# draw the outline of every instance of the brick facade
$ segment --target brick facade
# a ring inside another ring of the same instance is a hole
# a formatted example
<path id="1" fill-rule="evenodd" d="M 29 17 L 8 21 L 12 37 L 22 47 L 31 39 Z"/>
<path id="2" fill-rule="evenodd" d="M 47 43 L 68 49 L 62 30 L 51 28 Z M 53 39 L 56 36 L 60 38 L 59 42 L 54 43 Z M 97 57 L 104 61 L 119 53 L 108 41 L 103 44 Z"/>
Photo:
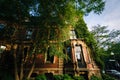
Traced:
<path id="1" fill-rule="evenodd" d="M 33 72 L 33 74 L 37 74 L 38 76 L 38 74 L 49 73 L 53 73 L 54 75 L 67 74 L 79 76 L 80 75 L 88 76 L 88 80 L 90 77 L 90 76 L 95 75 L 100 76 L 100 70 L 96 64 L 95 63 L 92 57 L 90 48 L 86 44 L 83 40 L 79 39 L 76 38 L 74 34 L 74 38 L 69 40 L 70 42 L 70 43 L 69 47 L 65 47 L 64 55 L 65 54 L 67 55 L 72 59 L 68 60 L 68 61 L 61 58 L 56 57 L 58 56 L 53 56 L 52 61 L 47 61 L 46 56 L 45 54 L 38 54 L 36 58 L 35 68 Z M 33 42 L 32 41 L 31 39 L 25 39 L 26 35 L 26 29 L 25 31 L 22 27 L 22 29 L 19 29 L 19 33 L 17 32 L 16 31 L 16 35 L 12 36 L 13 40 L 18 39 L 14 43 L 14 44 L 13 46 L 9 40 L 4 40 L 4 42 L 1 38 L 0 43 L 0 45 L 5 45 L 6 47 L 6 51 L 10 51 L 12 47 L 16 45 L 17 54 L 21 54 L 19 53 L 23 52 L 27 55 L 25 55 L 27 59 L 29 59 L 28 54 L 29 51 Z M 27 70 L 29 70 L 30 62 L 28 62 L 26 69 Z M 18 40 L 22 40 L 19 38 L 24 38 L 21 42 L 17 41 Z M 68 48 L 70 52 L 67 52 L 67 50 Z M 38 29 L 34 29 L 35 32 Z M 4 23 L 2 22 L 0 22 L 0 23 Z M 20 37 L 19 36 L 20 34 Z"/>

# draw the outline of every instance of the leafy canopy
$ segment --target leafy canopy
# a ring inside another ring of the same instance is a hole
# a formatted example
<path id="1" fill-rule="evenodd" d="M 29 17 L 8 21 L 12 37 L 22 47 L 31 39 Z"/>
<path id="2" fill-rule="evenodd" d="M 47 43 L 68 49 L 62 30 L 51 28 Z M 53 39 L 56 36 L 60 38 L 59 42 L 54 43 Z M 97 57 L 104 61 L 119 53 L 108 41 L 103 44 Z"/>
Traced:
<path id="1" fill-rule="evenodd" d="M 103 11 L 105 3 L 103 0 L 0 0 L 0 18 L 6 20 L 18 21 L 22 19 L 23 21 L 25 18 L 29 18 L 31 16 L 30 13 L 31 11 L 32 16 L 40 16 L 43 18 L 41 19 L 47 18 L 47 20 L 51 20 L 53 17 L 56 22 L 56 18 L 54 17 L 58 17 L 57 19 L 59 22 L 59 17 L 62 18 L 62 22 L 63 21 L 67 20 L 69 22 L 73 22 L 69 20 L 71 20 L 71 17 L 75 12 L 76 11 L 82 12 L 83 14 L 87 14 L 91 12 L 92 11 L 98 14 L 99 14 Z"/>
<path id="2" fill-rule="evenodd" d="M 109 26 L 105 26 L 97 25 L 98 26 L 93 26 L 92 29 L 91 33 L 93 34 L 97 45 L 93 48 L 97 49 L 95 50 L 97 53 L 97 54 L 101 60 L 103 62 L 107 65 L 109 65 L 105 62 L 109 60 L 107 59 L 110 59 L 110 57 L 109 57 L 111 52 L 114 52 L 116 56 L 117 55 L 119 54 L 119 45 L 120 41 L 119 40 L 120 34 L 120 30 L 113 30 L 111 31 L 106 28 Z M 118 56 L 116 58 L 119 62 L 119 56 Z"/>
<path id="3" fill-rule="evenodd" d="M 103 11 L 105 3 L 103 0 L 0 0 L 0 19 L 2 20 L 6 20 L 15 23 L 15 22 L 18 23 L 25 22 L 25 20 L 28 20 L 29 22 L 29 24 L 35 25 L 35 24 L 39 25 L 35 36 L 34 43 L 34 49 L 32 50 L 40 50 L 37 48 L 40 48 L 42 50 L 47 50 L 48 45 L 51 45 L 49 41 L 51 38 L 52 36 L 52 40 L 56 40 L 61 43 L 62 43 L 62 41 L 67 39 L 68 38 L 67 35 L 69 30 L 68 26 L 69 28 L 70 25 L 74 27 L 78 21 L 78 20 L 83 19 L 83 15 L 85 15 L 93 11 L 95 13 L 99 14 Z M 81 34 L 86 34 L 86 35 L 89 34 L 86 30 L 86 33 L 84 32 Z M 79 23 L 84 24 L 84 22 L 82 21 L 80 22 L 79 20 Z M 89 43 L 89 39 L 87 38 L 86 39 Z M 57 44 L 60 46 L 61 46 L 61 44 Z M 30 28 L 29 26 L 28 24 L 28 28 Z M 85 31 L 84 27 L 83 28 Z M 53 31 L 51 30 L 54 29 Z M 21 27 L 20 25 L 19 27 Z M 46 48 L 43 48 L 44 47 Z"/>

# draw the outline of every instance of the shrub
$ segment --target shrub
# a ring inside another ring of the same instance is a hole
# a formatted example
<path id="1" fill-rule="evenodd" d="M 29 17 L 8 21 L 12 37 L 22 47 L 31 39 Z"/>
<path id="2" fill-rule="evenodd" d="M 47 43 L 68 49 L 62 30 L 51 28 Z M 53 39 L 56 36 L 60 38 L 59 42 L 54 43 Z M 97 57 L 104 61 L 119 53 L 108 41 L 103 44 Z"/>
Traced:
<path id="1" fill-rule="evenodd" d="M 62 77 L 64 76 L 60 75 L 54 75 L 54 79 L 57 80 L 62 80 Z"/>
<path id="2" fill-rule="evenodd" d="M 74 78 L 73 76 L 74 80 L 85 80 L 83 76 L 74 76 Z"/>
<path id="3" fill-rule="evenodd" d="M 39 75 L 34 79 L 37 80 L 47 80 L 46 76 L 43 74 Z"/>
<path id="4" fill-rule="evenodd" d="M 64 74 L 63 76 L 63 80 L 73 80 L 72 77 L 67 74 Z"/>
<path id="5" fill-rule="evenodd" d="M 103 74 L 102 76 L 103 80 L 116 80 L 114 78 L 106 74 Z"/>
<path id="6" fill-rule="evenodd" d="M 91 76 L 90 80 L 102 80 L 102 79 L 98 77 L 93 75 L 94 76 Z"/>

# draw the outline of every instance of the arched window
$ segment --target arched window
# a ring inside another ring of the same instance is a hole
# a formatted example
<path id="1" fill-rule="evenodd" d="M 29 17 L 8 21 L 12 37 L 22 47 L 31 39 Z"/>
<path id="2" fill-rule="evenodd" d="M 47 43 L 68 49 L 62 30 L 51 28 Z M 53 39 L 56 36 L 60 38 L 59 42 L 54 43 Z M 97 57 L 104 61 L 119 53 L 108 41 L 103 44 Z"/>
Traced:
<path id="1" fill-rule="evenodd" d="M 76 60 L 81 60 L 82 49 L 81 45 L 76 45 L 75 48 L 75 54 Z"/>
<path id="2" fill-rule="evenodd" d="M 86 67 L 86 66 L 83 53 L 82 46 L 83 45 L 78 44 L 80 45 L 75 45 L 75 57 L 77 64 L 78 62 L 78 67 L 81 68 Z"/>

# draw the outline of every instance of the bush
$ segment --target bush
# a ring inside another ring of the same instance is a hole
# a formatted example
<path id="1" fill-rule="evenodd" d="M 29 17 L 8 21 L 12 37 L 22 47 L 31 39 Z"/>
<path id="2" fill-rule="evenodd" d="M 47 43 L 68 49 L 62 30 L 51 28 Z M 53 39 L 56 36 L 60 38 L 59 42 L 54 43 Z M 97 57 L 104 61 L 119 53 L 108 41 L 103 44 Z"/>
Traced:
<path id="1" fill-rule="evenodd" d="M 61 75 L 54 75 L 54 79 L 57 80 L 62 80 L 63 76 Z"/>
<path id="2" fill-rule="evenodd" d="M 64 74 L 63 76 L 63 80 L 73 80 L 72 77 L 67 74 Z"/>
<path id="3" fill-rule="evenodd" d="M 10 73 L 4 72 L 0 72 L 0 80 L 14 80 L 13 74 L 12 76 Z"/>
<path id="4" fill-rule="evenodd" d="M 106 74 L 103 74 L 102 76 L 103 80 L 116 80 L 114 78 Z"/>
<path id="5" fill-rule="evenodd" d="M 66 74 L 62 75 L 53 75 L 54 80 L 85 80 L 83 76 L 75 76 L 71 77 L 70 75 Z M 43 74 L 42 75 L 38 75 L 35 79 L 36 80 L 47 80 L 47 76 Z M 51 79 L 51 78 L 50 77 L 50 79 Z M 95 79 L 94 78 L 94 80 L 95 80 Z"/>
<path id="6" fill-rule="evenodd" d="M 34 79 L 37 80 L 47 80 L 46 76 L 43 74 L 39 75 Z"/>
<path id="7" fill-rule="evenodd" d="M 91 76 L 90 80 L 102 80 L 102 79 L 98 77 L 93 75 L 94 76 Z"/>
<path id="8" fill-rule="evenodd" d="M 72 77 L 67 74 L 63 74 L 65 75 L 54 75 L 54 79 L 57 80 L 74 80 Z"/>
<path id="9" fill-rule="evenodd" d="M 85 80 L 83 76 L 74 76 L 74 78 L 73 76 L 74 80 Z"/>

